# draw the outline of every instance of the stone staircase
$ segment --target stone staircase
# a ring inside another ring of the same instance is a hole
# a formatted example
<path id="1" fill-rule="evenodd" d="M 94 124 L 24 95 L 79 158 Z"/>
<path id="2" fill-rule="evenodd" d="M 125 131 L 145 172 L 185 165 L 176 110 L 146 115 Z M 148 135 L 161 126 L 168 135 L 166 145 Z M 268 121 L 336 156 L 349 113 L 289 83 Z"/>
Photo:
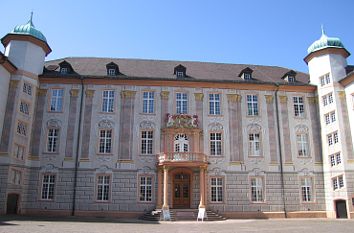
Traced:
<path id="1" fill-rule="evenodd" d="M 198 209 L 170 209 L 170 213 L 171 221 L 196 221 L 197 219 L 198 213 Z M 162 212 L 159 208 L 150 212 L 145 213 L 144 215 L 140 217 L 140 219 L 150 221 L 160 221 L 162 216 Z M 203 220 L 205 221 L 221 221 L 226 220 L 226 218 L 210 210 L 206 210 L 207 216 L 208 217 Z"/>

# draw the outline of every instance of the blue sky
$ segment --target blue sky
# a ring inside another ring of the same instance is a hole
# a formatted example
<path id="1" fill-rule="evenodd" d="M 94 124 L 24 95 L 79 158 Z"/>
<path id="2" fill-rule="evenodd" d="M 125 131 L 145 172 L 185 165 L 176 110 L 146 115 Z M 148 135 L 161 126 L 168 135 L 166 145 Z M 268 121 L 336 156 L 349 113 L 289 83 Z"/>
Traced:
<path id="1" fill-rule="evenodd" d="M 267 65 L 274 65 L 307 72 L 307 67 L 303 60 L 307 53 L 307 47 L 321 36 L 321 24 L 323 24 L 327 35 L 341 38 L 348 51 L 354 53 L 354 32 L 353 28 L 354 16 L 354 0 L 326 0 L 318 1 L 300 0 L 292 1 L 270 0 L 250 0 L 246 1 L 230 0 L 139 0 L 115 1 L 103 0 L 97 1 L 79 0 L 43 1 L 36 0 L 28 1 L 12 0 L 1 2 L 2 10 L 0 33 L 1 37 L 11 31 L 16 25 L 26 23 L 33 9 L 34 17 L 33 21 L 37 29 L 41 30 L 46 37 L 53 51 L 47 58 L 47 60 L 72 56 L 81 56 L 154 59 L 192 61 L 202 61 L 226 63 Z M 354 57 L 349 57 L 348 64 L 354 64 Z"/>

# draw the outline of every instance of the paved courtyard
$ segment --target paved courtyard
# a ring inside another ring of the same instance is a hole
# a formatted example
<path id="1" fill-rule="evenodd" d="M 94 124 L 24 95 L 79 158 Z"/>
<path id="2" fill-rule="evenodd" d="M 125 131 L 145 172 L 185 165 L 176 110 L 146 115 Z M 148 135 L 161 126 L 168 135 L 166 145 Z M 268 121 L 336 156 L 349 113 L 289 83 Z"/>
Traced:
<path id="1" fill-rule="evenodd" d="M 291 233 L 299 232 L 303 233 L 318 232 L 324 233 L 343 232 L 349 233 L 354 231 L 354 220 L 305 219 L 273 220 L 229 220 L 221 222 L 170 222 L 156 223 L 134 220 L 101 219 L 93 218 L 89 219 L 71 218 L 63 218 L 57 219 L 49 218 L 9 217 L 0 217 L 0 233 L 52 233 L 56 232 L 75 233 L 94 233 L 127 232 L 131 233 L 140 232 L 168 233 L 179 232 L 203 232 L 208 233 L 231 232 L 255 232 L 276 233 L 274 232 Z"/>

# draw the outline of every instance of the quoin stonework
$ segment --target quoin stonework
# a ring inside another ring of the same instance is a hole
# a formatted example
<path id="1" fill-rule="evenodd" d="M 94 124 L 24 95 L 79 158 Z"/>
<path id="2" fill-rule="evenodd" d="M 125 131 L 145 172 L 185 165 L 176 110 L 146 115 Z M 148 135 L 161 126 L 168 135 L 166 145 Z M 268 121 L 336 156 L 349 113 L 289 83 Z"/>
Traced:
<path id="1" fill-rule="evenodd" d="M 348 65 L 346 59 L 350 54 L 339 39 L 327 36 L 324 32 L 309 48 L 304 61 L 308 64 L 309 74 L 274 66 L 134 59 L 71 57 L 48 61 L 44 58 L 52 51 L 44 35 L 33 26 L 32 17 L 26 24 L 17 26 L 0 40 L 5 47 L 0 59 L 0 214 L 102 216 L 135 217 L 152 210 L 191 209 L 205 208 L 231 218 L 286 217 L 305 217 L 354 218 L 354 155 L 353 151 L 354 115 L 354 66 Z"/>

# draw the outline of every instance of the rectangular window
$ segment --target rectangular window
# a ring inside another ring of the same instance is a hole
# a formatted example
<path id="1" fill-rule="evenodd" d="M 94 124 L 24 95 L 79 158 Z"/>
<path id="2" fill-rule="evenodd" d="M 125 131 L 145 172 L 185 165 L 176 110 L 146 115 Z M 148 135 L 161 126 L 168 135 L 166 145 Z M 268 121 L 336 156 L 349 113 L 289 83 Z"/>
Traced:
<path id="1" fill-rule="evenodd" d="M 332 154 L 329 156 L 330 160 L 331 167 L 333 167 L 333 166 L 341 164 L 342 160 L 341 159 L 341 155 L 339 151 L 338 153 Z"/>
<path id="2" fill-rule="evenodd" d="M 154 113 L 154 92 L 143 92 L 143 113 Z"/>
<path id="3" fill-rule="evenodd" d="M 220 115 L 220 94 L 209 94 L 209 114 L 212 115 Z"/>
<path id="4" fill-rule="evenodd" d="M 17 129 L 17 133 L 21 135 L 26 136 L 27 134 L 27 124 L 23 122 L 19 121 L 18 122 Z"/>
<path id="5" fill-rule="evenodd" d="M 67 74 L 69 70 L 67 67 L 61 67 L 60 69 L 60 73 L 63 74 Z"/>
<path id="6" fill-rule="evenodd" d="M 301 157 L 307 157 L 309 156 L 309 152 L 308 135 L 306 134 L 298 134 L 297 136 L 297 140 L 298 156 Z"/>
<path id="7" fill-rule="evenodd" d="M 54 193 L 55 179 L 55 175 L 43 175 L 42 186 L 41 198 L 45 200 L 52 200 L 54 197 Z"/>
<path id="8" fill-rule="evenodd" d="M 24 155 L 25 147 L 20 145 L 15 144 L 14 151 L 14 156 L 18 159 L 22 160 L 24 159 Z"/>
<path id="9" fill-rule="evenodd" d="M 258 96 L 256 95 L 247 95 L 247 102 L 248 116 L 258 116 Z"/>
<path id="10" fill-rule="evenodd" d="M 177 114 L 187 114 L 187 108 L 188 104 L 186 103 L 188 103 L 187 94 L 185 93 L 176 93 L 176 108 L 177 108 L 176 110 Z"/>
<path id="11" fill-rule="evenodd" d="M 308 202 L 312 201 L 312 179 L 308 177 L 306 177 L 301 179 L 301 185 L 302 201 L 304 202 Z"/>
<path id="12" fill-rule="evenodd" d="M 22 175 L 21 171 L 14 169 L 12 169 L 11 183 L 16 185 L 20 185 L 21 183 Z"/>
<path id="13" fill-rule="evenodd" d="M 344 187 L 344 182 L 343 175 L 338 176 L 333 178 L 332 179 L 333 190 L 337 190 Z"/>
<path id="14" fill-rule="evenodd" d="M 221 133 L 210 133 L 210 155 L 215 156 L 223 155 L 222 154 L 222 140 Z"/>
<path id="15" fill-rule="evenodd" d="M 334 142 L 335 144 L 339 142 L 338 133 L 339 132 L 334 132 L 333 134 Z"/>
<path id="16" fill-rule="evenodd" d="M 330 156 L 330 163 L 332 167 L 336 165 L 335 155 L 333 154 L 331 155 Z"/>
<path id="17" fill-rule="evenodd" d="M 325 121 L 327 125 L 331 123 L 330 116 L 329 112 L 328 114 L 325 114 Z"/>
<path id="18" fill-rule="evenodd" d="M 152 177 L 146 176 L 141 176 L 140 179 L 140 201 L 147 202 L 151 202 L 152 200 Z"/>
<path id="19" fill-rule="evenodd" d="M 322 95 L 323 106 L 327 106 L 328 104 L 328 100 L 327 95 L 323 96 Z"/>
<path id="20" fill-rule="evenodd" d="M 153 131 L 142 131 L 141 134 L 141 154 L 145 155 L 149 155 L 153 154 Z"/>
<path id="21" fill-rule="evenodd" d="M 100 130 L 99 141 L 99 153 L 111 153 L 112 143 L 112 130 Z"/>
<path id="22" fill-rule="evenodd" d="M 331 122 L 335 122 L 336 120 L 336 118 L 335 111 L 334 111 L 330 113 L 331 121 Z"/>
<path id="23" fill-rule="evenodd" d="M 110 176 L 106 175 L 102 175 L 97 177 L 97 200 L 100 201 L 107 201 L 109 200 L 110 186 Z"/>
<path id="24" fill-rule="evenodd" d="M 223 202 L 223 182 L 222 178 L 211 178 L 211 201 L 214 202 Z"/>
<path id="25" fill-rule="evenodd" d="M 52 129 L 48 129 L 47 147 L 47 152 L 58 152 L 58 148 L 59 134 L 59 129 L 50 128 Z"/>
<path id="26" fill-rule="evenodd" d="M 108 71 L 108 75 L 111 76 L 115 76 L 116 74 L 116 70 L 111 68 L 109 68 Z"/>
<path id="27" fill-rule="evenodd" d="M 26 115 L 29 115 L 29 104 L 25 102 L 21 101 L 20 104 L 20 112 Z"/>
<path id="28" fill-rule="evenodd" d="M 323 86 L 330 83 L 331 81 L 329 73 L 326 74 L 320 77 L 320 81 L 322 87 Z"/>
<path id="29" fill-rule="evenodd" d="M 328 100 L 329 104 L 333 103 L 333 94 L 331 93 L 326 96 L 328 96 Z"/>
<path id="30" fill-rule="evenodd" d="M 304 117 L 304 104 L 303 97 L 293 97 L 294 109 L 295 116 L 300 117 Z"/>
<path id="31" fill-rule="evenodd" d="M 29 95 L 32 95 L 32 85 L 28 83 L 24 83 L 23 86 L 23 92 Z"/>
<path id="32" fill-rule="evenodd" d="M 260 134 L 258 133 L 253 133 L 249 134 L 249 156 L 259 156 L 261 155 L 260 140 Z"/>
<path id="33" fill-rule="evenodd" d="M 50 104 L 51 102 L 50 111 L 53 112 L 60 112 L 62 111 L 63 99 L 63 89 L 52 89 L 51 92 L 51 97 Z"/>
<path id="34" fill-rule="evenodd" d="M 333 103 L 333 95 L 334 94 L 331 93 L 327 94 L 323 96 L 322 95 L 323 106 L 327 106 L 329 104 Z"/>
<path id="35" fill-rule="evenodd" d="M 263 181 L 261 177 L 254 177 L 256 178 L 251 178 L 251 198 L 252 202 L 262 202 L 264 201 L 263 196 Z"/>
<path id="36" fill-rule="evenodd" d="M 103 99 L 102 104 L 102 111 L 105 112 L 113 112 L 114 104 L 114 91 L 112 90 L 104 90 L 102 96 Z"/>
<path id="37" fill-rule="evenodd" d="M 327 136 L 328 145 L 330 146 L 339 142 L 338 134 L 337 130 L 336 132 L 329 134 Z"/>

